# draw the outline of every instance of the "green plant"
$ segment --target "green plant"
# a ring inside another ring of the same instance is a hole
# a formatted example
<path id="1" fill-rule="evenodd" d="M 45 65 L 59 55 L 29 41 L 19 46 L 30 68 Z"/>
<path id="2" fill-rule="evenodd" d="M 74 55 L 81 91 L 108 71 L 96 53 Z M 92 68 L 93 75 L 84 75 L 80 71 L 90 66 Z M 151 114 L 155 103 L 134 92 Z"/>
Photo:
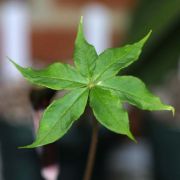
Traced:
<path id="1" fill-rule="evenodd" d="M 82 19 L 81 19 L 75 45 L 74 57 L 75 67 L 67 64 L 55 63 L 42 70 L 36 70 L 29 68 L 23 68 L 11 60 L 11 61 L 27 80 L 34 84 L 57 90 L 66 90 L 71 91 L 63 97 L 53 102 L 44 112 L 39 128 L 35 142 L 23 148 L 33 148 L 51 143 L 61 138 L 69 130 L 72 125 L 83 113 L 87 104 L 89 98 L 89 103 L 98 122 L 110 130 L 116 133 L 127 135 L 130 139 L 135 140 L 130 130 L 127 110 L 123 109 L 123 103 L 127 102 L 141 109 L 148 110 L 171 110 L 174 114 L 174 107 L 163 104 L 158 97 L 155 96 L 147 90 L 143 82 L 138 78 L 131 76 L 116 76 L 121 69 L 125 68 L 137 60 L 142 50 L 144 44 L 152 33 L 150 31 L 143 39 L 136 43 L 119 48 L 114 48 L 108 49 L 99 55 L 97 55 L 95 48 L 87 42 L 84 36 L 83 31 Z M 89 154 L 95 154 L 95 143 L 92 143 L 93 149 Z M 91 167 L 93 163 L 93 157 L 90 157 L 91 161 Z M 97 127 L 97 121 L 93 128 Z"/>

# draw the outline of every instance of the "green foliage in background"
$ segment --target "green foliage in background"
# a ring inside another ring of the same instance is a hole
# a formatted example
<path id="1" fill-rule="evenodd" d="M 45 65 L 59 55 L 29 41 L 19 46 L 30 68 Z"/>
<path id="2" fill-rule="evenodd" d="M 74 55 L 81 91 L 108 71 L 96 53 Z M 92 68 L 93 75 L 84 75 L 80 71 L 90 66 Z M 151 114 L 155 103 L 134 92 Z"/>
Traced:
<path id="1" fill-rule="evenodd" d="M 149 29 L 153 29 L 153 34 L 148 42 L 146 47 L 143 52 L 143 55 L 141 56 L 139 61 L 123 72 L 127 74 L 132 74 L 139 77 L 143 80 L 149 85 L 154 85 L 158 86 L 166 81 L 166 80 L 172 72 L 177 71 L 178 63 L 179 63 L 180 47 L 180 0 L 175 0 L 171 1 L 167 0 L 141 0 L 137 2 L 137 7 L 134 11 L 132 15 L 132 22 L 131 27 L 128 34 L 128 42 L 133 42 L 139 37 L 143 36 Z M 152 66 L 153 68 L 153 74 L 152 71 Z"/>
<path id="2" fill-rule="evenodd" d="M 127 102 L 141 109 L 148 110 L 170 110 L 174 112 L 173 107 L 163 104 L 158 97 L 154 96 L 145 86 L 141 80 L 132 76 L 117 76 L 117 73 L 131 64 L 136 61 L 141 53 L 143 46 L 152 32 L 149 33 L 141 40 L 136 43 L 119 48 L 109 48 L 99 55 L 96 52 L 95 48 L 86 41 L 83 32 L 82 20 L 81 19 L 75 44 L 74 59 L 75 67 L 65 64 L 59 63 L 55 63 L 42 70 L 35 70 L 31 68 L 24 68 L 12 61 L 11 61 L 27 80 L 35 84 L 57 90 L 68 90 L 68 93 L 63 97 L 53 102 L 45 111 L 41 120 L 40 125 L 35 142 L 30 145 L 24 147 L 28 148 L 32 148 L 51 143 L 59 139 L 64 135 L 65 135 L 72 125 L 83 113 L 88 101 L 93 111 L 94 115 L 99 123 L 115 133 L 126 135 L 133 140 L 135 140 L 130 130 L 127 110 L 123 107 L 123 103 Z"/>

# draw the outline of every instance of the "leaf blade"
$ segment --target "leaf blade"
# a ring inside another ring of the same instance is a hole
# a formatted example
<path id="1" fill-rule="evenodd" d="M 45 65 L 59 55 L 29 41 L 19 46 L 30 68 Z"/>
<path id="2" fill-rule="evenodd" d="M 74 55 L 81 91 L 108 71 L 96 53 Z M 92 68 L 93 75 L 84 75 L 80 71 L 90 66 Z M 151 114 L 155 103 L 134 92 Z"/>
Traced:
<path id="1" fill-rule="evenodd" d="M 70 128 L 75 121 L 81 116 L 85 109 L 86 103 L 87 105 L 88 93 L 89 93 L 87 88 L 79 88 L 75 90 L 74 90 L 67 94 L 62 98 L 53 102 L 46 110 L 43 115 L 37 135 L 35 142 L 30 145 L 22 147 L 23 148 L 32 148 L 48 144 L 53 142 L 62 137 Z"/>
<path id="2" fill-rule="evenodd" d="M 116 133 L 126 135 L 131 139 L 134 140 L 134 138 L 130 131 L 129 126 L 129 122 L 128 115 L 127 111 L 124 110 L 122 105 L 120 101 L 118 96 L 111 92 L 112 91 L 101 89 L 103 88 L 95 87 L 90 92 L 90 105 L 97 120 L 104 126 L 108 129 Z"/>
<path id="3" fill-rule="evenodd" d="M 101 53 L 96 61 L 96 66 L 94 72 L 94 79 L 97 80 L 101 79 L 101 80 L 109 78 L 115 75 L 122 69 L 128 66 L 138 59 L 139 55 L 140 56 L 142 49 L 143 46 L 149 37 L 151 33 L 151 30 L 145 37 L 138 42 L 133 44 L 118 48 L 111 48 L 106 50 L 102 53 Z"/>
<path id="4" fill-rule="evenodd" d="M 173 112 L 174 115 L 174 109 L 172 106 L 166 105 L 162 103 L 159 97 L 157 97 L 150 92 L 146 87 L 144 83 L 139 79 L 135 77 L 131 76 L 123 76 L 117 77 L 119 76 L 115 77 L 114 77 L 101 82 L 99 85 L 100 86 L 113 90 L 114 90 L 118 93 L 120 97 L 123 101 L 127 101 L 129 103 L 136 106 L 141 109 L 146 110 L 151 110 L 149 111 L 158 110 L 169 110 Z"/>
<path id="5" fill-rule="evenodd" d="M 46 87 L 52 89 L 56 90 L 67 89 L 67 90 L 72 89 L 77 87 L 81 87 L 87 84 L 87 79 L 86 79 L 79 74 L 75 69 L 75 68 L 67 64 L 57 63 L 52 64 L 49 66 L 41 70 L 37 70 L 30 68 L 26 68 L 22 67 L 16 63 L 14 61 L 10 60 L 11 62 L 24 77 L 29 81 L 34 84 Z"/>
<path id="6" fill-rule="evenodd" d="M 96 60 L 98 56 L 94 47 L 86 41 L 83 31 L 83 19 L 81 16 L 81 19 L 78 30 L 77 36 L 75 42 L 74 59 L 75 64 L 77 68 L 81 74 L 87 77 L 91 77 L 93 71 L 95 67 L 95 60 Z"/>

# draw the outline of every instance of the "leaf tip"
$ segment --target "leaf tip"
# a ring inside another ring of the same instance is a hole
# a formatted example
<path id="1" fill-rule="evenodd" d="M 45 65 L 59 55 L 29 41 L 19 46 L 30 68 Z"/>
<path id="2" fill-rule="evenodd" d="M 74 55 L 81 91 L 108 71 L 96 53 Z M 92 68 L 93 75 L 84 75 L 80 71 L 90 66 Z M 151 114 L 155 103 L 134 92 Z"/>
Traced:
<path id="1" fill-rule="evenodd" d="M 168 110 L 170 110 L 172 112 L 173 118 L 175 115 L 175 108 L 172 106 L 167 106 L 169 107 Z"/>
<path id="2" fill-rule="evenodd" d="M 19 149 L 27 149 L 34 148 L 36 147 L 32 144 L 31 145 L 21 146 L 17 148 Z"/>
<path id="3" fill-rule="evenodd" d="M 136 143 L 137 143 L 137 141 L 131 132 L 130 131 L 127 135 L 130 139 Z"/>
<path id="4" fill-rule="evenodd" d="M 20 147 L 16 147 L 19 149 L 26 149 L 26 146 L 18 146 Z"/>
<path id="5" fill-rule="evenodd" d="M 80 24 L 83 24 L 83 16 L 81 16 L 80 19 Z"/>
<path id="6" fill-rule="evenodd" d="M 169 105 L 165 105 L 163 109 L 160 110 L 162 110 L 171 111 L 174 118 L 175 114 L 175 108 L 173 106 Z"/>
<path id="7" fill-rule="evenodd" d="M 84 39 L 83 25 L 83 15 L 82 17 L 81 15 L 79 24 L 78 29 L 77 36 L 75 42 L 75 44 L 79 41 L 77 40 Z"/>
<path id="8" fill-rule="evenodd" d="M 175 108 L 173 106 L 169 105 L 164 105 L 166 106 L 162 109 L 164 110 L 171 111 L 174 118 L 175 114 Z"/>
<path id="9" fill-rule="evenodd" d="M 148 34 L 150 36 L 152 33 L 153 32 L 151 28 Z"/>
<path id="10" fill-rule="evenodd" d="M 19 146 L 18 149 L 27 149 L 29 147 L 25 146 Z"/>
<path id="11" fill-rule="evenodd" d="M 12 64 L 16 65 L 16 64 L 10 57 L 6 56 L 6 57 Z"/>
<path id="12" fill-rule="evenodd" d="M 23 68 L 21 66 L 17 64 L 17 63 L 7 56 L 6 56 L 9 61 L 19 70 L 21 68 Z"/>
<path id="13" fill-rule="evenodd" d="M 44 145 L 42 144 L 38 144 L 35 142 L 29 145 L 21 146 L 17 148 L 20 149 L 29 149 L 36 148 Z"/>
<path id="14" fill-rule="evenodd" d="M 147 34 L 146 36 L 145 34 L 145 36 L 141 41 L 143 44 L 148 40 L 152 33 L 152 30 L 150 30 Z"/>

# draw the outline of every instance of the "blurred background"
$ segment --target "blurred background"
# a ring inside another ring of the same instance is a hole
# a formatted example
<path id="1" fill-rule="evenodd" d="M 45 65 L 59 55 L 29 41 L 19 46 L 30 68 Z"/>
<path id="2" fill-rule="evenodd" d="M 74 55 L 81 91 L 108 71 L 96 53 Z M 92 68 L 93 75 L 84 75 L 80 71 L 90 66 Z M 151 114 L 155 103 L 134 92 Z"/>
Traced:
<path id="1" fill-rule="evenodd" d="M 73 64 L 73 47 L 80 16 L 84 15 L 84 28 L 87 39 L 96 47 L 98 53 L 109 47 L 116 47 L 128 43 L 133 43 L 139 40 L 152 29 L 153 33 L 144 48 L 140 59 L 127 70 L 126 69 L 120 74 L 130 74 L 141 78 L 156 95 L 160 96 L 163 101 L 174 106 L 176 110 L 175 118 L 168 112 L 160 112 L 152 113 L 139 110 L 129 105 L 129 112 L 131 128 L 138 141 L 137 145 L 123 136 L 114 134 L 100 127 L 99 141 L 94 171 L 92 180 L 180 180 L 180 174 L 180 0 L 109 0 L 4 0 L 0 0 L 0 180 L 39 180 L 43 179 L 50 180 L 58 179 L 63 180 L 81 180 L 83 175 L 91 136 L 91 123 L 88 109 L 83 117 L 73 127 L 65 137 L 51 145 L 36 149 L 20 149 L 16 147 L 32 143 L 39 119 L 45 107 L 57 96 L 62 96 L 64 92 L 57 92 L 33 86 L 25 81 L 8 60 L 7 56 L 24 66 L 32 66 L 36 68 L 42 68 L 53 62 L 58 61 Z"/>

